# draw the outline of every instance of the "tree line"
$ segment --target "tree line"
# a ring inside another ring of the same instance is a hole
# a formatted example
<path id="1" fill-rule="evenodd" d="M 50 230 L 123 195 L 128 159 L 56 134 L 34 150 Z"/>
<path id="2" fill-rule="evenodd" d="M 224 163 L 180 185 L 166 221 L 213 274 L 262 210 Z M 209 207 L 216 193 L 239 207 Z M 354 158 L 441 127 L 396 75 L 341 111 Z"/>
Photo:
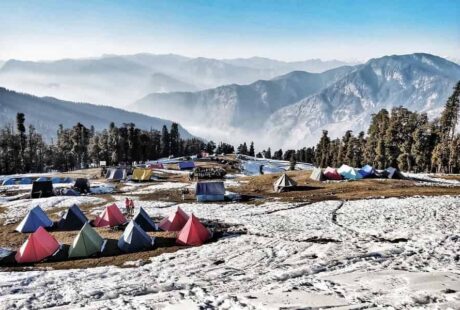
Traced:
<path id="1" fill-rule="evenodd" d="M 320 139 L 316 146 L 295 150 L 288 150 L 283 153 L 281 149 L 271 154 L 270 147 L 256 155 L 260 157 L 312 163 L 320 167 L 330 166 L 335 167 L 345 164 L 355 167 L 360 167 L 369 164 L 379 169 L 383 169 L 391 166 L 404 171 L 456 173 L 460 172 L 460 136 L 456 131 L 460 106 L 460 81 L 455 86 L 452 94 L 448 99 L 440 117 L 430 121 L 426 113 L 413 112 L 403 107 L 397 107 L 388 112 L 385 108 L 372 115 L 367 134 L 360 132 L 355 136 L 351 130 L 346 131 L 342 138 L 331 139 L 328 135 L 328 131 L 324 130 Z"/>
<path id="2" fill-rule="evenodd" d="M 126 123 L 119 127 L 112 122 L 107 129 L 97 133 L 93 126 L 87 127 L 80 123 L 70 128 L 64 128 L 61 124 L 57 131 L 56 138 L 48 144 L 32 125 L 28 126 L 28 131 L 25 125 L 25 117 L 24 113 L 18 113 L 16 119 L 16 126 L 6 125 L 0 129 L 0 174 L 7 174 L 31 172 L 41 172 L 49 170 L 67 171 L 81 168 L 93 164 L 97 164 L 101 161 L 106 161 L 107 165 L 117 165 L 123 163 L 130 164 L 135 161 L 142 162 L 170 156 L 189 156 L 198 154 L 203 150 L 208 150 L 211 154 L 215 151 L 224 152 L 229 151 L 229 144 L 221 143 L 217 146 L 211 141 L 206 144 L 198 138 L 182 139 L 180 136 L 178 123 L 172 123 L 169 129 L 165 126 L 160 130 L 141 130 L 132 123 Z M 231 152 L 235 151 L 231 148 Z"/>

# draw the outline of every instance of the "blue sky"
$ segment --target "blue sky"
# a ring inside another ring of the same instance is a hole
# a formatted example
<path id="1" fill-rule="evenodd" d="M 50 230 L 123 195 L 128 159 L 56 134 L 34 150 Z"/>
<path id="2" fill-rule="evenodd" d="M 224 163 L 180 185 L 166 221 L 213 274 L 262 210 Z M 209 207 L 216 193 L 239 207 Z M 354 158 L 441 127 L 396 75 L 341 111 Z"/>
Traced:
<path id="1" fill-rule="evenodd" d="M 460 58 L 460 1 L 454 0 L 368 0 L 302 1 L 286 0 L 282 1 L 268 0 L 250 1 L 246 0 L 186 1 L 169 0 L 161 1 L 108 1 L 96 0 L 90 1 L 42 0 L 38 1 L 0 0 L 0 59 L 53 59 L 71 57 L 89 57 L 104 54 L 128 54 L 141 52 L 168 53 L 219 58 L 262 56 L 286 60 L 298 60 L 310 58 L 356 60 L 362 60 L 387 54 L 399 54 L 417 52 L 427 52 L 446 57 Z"/>

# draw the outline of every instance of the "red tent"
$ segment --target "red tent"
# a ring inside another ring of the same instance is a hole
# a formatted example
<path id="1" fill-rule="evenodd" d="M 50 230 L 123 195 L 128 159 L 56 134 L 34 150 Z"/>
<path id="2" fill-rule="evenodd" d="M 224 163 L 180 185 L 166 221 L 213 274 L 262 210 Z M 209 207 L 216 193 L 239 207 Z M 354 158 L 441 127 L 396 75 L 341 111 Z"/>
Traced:
<path id="1" fill-rule="evenodd" d="M 189 245 L 196 246 L 201 245 L 207 240 L 211 238 L 211 234 L 209 230 L 205 227 L 201 223 L 198 218 L 197 218 L 192 214 L 184 227 L 180 232 L 177 238 L 176 243 L 183 245 Z"/>
<path id="2" fill-rule="evenodd" d="M 60 247 L 60 246 L 56 239 L 51 235 L 42 227 L 40 226 L 35 232 L 31 234 L 23 245 L 19 249 L 15 256 L 15 260 L 19 263 L 29 263 L 38 262 L 54 254 Z"/>
<path id="3" fill-rule="evenodd" d="M 167 217 L 160 221 L 159 226 L 159 228 L 165 231 L 180 231 L 184 226 L 187 222 L 189 218 L 187 214 L 179 207 L 178 207 L 175 213 L 170 215 L 171 216 Z"/>
<path id="4" fill-rule="evenodd" d="M 338 173 L 337 169 L 329 167 L 327 167 L 324 171 L 324 176 L 329 180 L 342 180 L 342 178 L 340 174 Z"/>
<path id="5" fill-rule="evenodd" d="M 111 205 L 106 207 L 101 215 L 102 216 L 97 216 L 93 224 L 97 227 L 104 227 L 108 226 L 112 227 L 114 226 L 121 225 L 127 222 L 126 218 L 125 217 L 115 203 Z"/>

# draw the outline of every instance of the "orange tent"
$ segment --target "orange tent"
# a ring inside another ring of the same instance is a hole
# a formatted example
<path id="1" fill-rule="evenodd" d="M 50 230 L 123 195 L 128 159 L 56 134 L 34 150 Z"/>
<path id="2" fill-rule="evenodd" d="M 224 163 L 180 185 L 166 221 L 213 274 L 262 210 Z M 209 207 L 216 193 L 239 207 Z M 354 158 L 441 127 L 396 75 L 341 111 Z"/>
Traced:
<path id="1" fill-rule="evenodd" d="M 31 234 L 23 245 L 19 249 L 15 256 L 15 260 L 19 263 L 29 263 L 38 262 L 54 254 L 60 247 L 60 246 L 56 239 L 46 231 L 43 227 L 39 227 L 35 232 Z"/>
<path id="2" fill-rule="evenodd" d="M 121 225 L 127 222 L 126 218 L 125 217 L 115 203 L 111 205 L 106 207 L 100 216 L 97 216 L 93 224 L 97 227 L 105 227 L 109 226 L 111 227 L 119 225 Z"/>
<path id="3" fill-rule="evenodd" d="M 177 238 L 176 243 L 183 245 L 190 245 L 194 246 L 201 245 L 206 241 L 212 237 L 211 232 L 192 214 L 186 224 L 180 232 Z"/>
<path id="4" fill-rule="evenodd" d="M 167 217 L 160 221 L 159 226 L 159 228 L 165 231 L 180 231 L 184 226 L 187 222 L 189 218 L 187 214 L 179 207 L 178 207 L 175 213 L 170 215 L 171 216 Z"/>

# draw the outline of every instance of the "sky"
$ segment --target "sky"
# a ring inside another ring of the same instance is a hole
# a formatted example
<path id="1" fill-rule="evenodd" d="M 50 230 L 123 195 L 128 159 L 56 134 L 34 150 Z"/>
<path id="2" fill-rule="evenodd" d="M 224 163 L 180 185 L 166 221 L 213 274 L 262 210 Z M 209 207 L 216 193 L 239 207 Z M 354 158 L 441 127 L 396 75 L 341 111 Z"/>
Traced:
<path id="1" fill-rule="evenodd" d="M 308 0 L 261 0 L 255 1 L 240 0 L 190 1 L 182 0 L 149 1 L 133 0 L 128 1 L 110 0 L 75 1 L 67 0 L 0 0 L 0 59 L 45 60 L 67 58 L 96 57 L 105 54 L 131 54 L 143 52 L 158 54 L 172 53 L 195 57 L 228 58 L 260 56 L 290 61 L 314 58 L 359 61 L 390 54 L 404 54 L 416 52 L 425 52 L 451 58 L 460 58 L 460 1 L 456 0 L 321 0 L 314 1 Z"/>

